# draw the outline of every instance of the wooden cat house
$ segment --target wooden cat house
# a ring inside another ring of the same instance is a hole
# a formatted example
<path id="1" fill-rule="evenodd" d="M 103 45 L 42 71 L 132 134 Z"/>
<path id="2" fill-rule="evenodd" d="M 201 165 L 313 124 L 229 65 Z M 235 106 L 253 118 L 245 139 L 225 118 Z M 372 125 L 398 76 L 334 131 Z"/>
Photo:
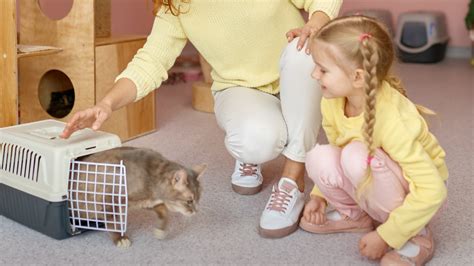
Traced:
<path id="1" fill-rule="evenodd" d="M 111 0 L 74 0 L 70 9 L 66 16 L 60 19 L 52 19 L 43 13 L 40 0 L 19 0 L 20 11 L 19 38 L 19 45 L 28 44 L 57 47 L 60 52 L 39 56 L 28 56 L 18 58 L 18 86 L 19 122 L 23 123 L 53 118 L 62 121 L 67 121 L 76 112 L 95 105 L 107 92 L 113 85 L 115 77 L 123 70 L 134 55 L 145 43 L 146 36 L 116 36 L 110 35 L 110 10 Z M 142 100 L 114 112 L 111 118 L 103 124 L 101 130 L 116 134 L 124 141 L 156 130 L 155 115 L 154 92 Z"/>

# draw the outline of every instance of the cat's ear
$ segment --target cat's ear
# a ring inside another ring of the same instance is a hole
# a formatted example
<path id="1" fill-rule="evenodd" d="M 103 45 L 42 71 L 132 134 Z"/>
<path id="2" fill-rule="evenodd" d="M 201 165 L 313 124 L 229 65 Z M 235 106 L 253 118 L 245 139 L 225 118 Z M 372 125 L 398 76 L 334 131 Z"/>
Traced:
<path id="1" fill-rule="evenodd" d="M 196 165 L 192 167 L 192 170 L 196 172 L 198 174 L 197 179 L 198 180 L 200 180 L 200 178 L 207 168 L 207 164 L 198 164 L 200 165 Z"/>
<path id="2" fill-rule="evenodd" d="M 186 185 L 188 181 L 187 180 L 187 174 L 185 170 L 181 169 L 176 171 L 173 174 L 172 181 L 171 181 L 173 186 L 180 185 Z"/>

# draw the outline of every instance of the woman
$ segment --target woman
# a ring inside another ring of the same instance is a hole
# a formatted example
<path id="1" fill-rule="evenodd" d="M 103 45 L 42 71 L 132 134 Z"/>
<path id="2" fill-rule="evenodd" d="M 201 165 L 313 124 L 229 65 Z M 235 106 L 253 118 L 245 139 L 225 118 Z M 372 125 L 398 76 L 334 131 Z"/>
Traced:
<path id="1" fill-rule="evenodd" d="M 231 177 L 232 188 L 238 193 L 246 195 L 258 193 L 262 186 L 261 164 L 271 160 L 282 154 L 286 157 L 281 179 L 274 187 L 260 220 L 259 233 L 265 237 L 283 237 L 297 229 L 299 215 L 303 207 L 304 175 L 304 164 L 306 152 L 313 147 L 320 127 L 319 92 L 317 83 L 310 77 L 314 64 L 305 45 L 307 38 L 338 13 L 342 0 L 235 1 L 202 1 L 198 0 L 164 1 L 155 0 L 155 6 L 158 11 L 152 31 L 143 49 L 139 50 L 129 65 L 117 78 L 115 84 L 106 96 L 95 106 L 75 114 L 65 128 L 62 137 L 67 138 L 75 131 L 89 126 L 96 130 L 110 116 L 111 112 L 140 99 L 159 86 L 167 77 L 167 73 L 189 39 L 214 70 L 211 74 L 214 81 L 212 89 L 215 100 L 215 111 L 217 122 L 226 133 L 225 144 L 229 152 L 236 160 L 234 172 Z M 299 9 L 309 12 L 310 18 L 305 25 Z"/>

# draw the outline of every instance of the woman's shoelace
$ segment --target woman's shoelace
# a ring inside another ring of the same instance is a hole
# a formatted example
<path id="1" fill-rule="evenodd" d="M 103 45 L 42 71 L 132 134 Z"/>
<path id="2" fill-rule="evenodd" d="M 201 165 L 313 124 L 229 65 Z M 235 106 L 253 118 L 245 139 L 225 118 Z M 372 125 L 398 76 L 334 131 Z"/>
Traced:
<path id="1" fill-rule="evenodd" d="M 241 173 L 241 176 L 248 176 L 255 175 L 257 172 L 257 164 L 254 164 L 242 163 L 240 164 L 241 168 L 239 169 Z"/>
<path id="2" fill-rule="evenodd" d="M 287 209 L 289 203 L 293 196 L 284 191 L 280 190 L 277 188 L 272 192 L 270 201 L 267 208 L 269 210 L 271 210 L 285 213 Z"/>

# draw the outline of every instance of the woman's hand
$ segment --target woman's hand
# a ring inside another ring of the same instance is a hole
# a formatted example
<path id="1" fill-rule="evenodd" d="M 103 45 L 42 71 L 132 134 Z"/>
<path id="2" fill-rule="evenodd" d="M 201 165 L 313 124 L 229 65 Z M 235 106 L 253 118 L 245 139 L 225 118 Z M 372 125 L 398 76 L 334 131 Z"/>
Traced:
<path id="1" fill-rule="evenodd" d="M 59 137 L 67 139 L 76 131 L 90 126 L 93 130 L 98 130 L 101 126 L 111 115 L 114 110 L 117 110 L 133 102 L 137 96 L 137 88 L 133 81 L 127 78 L 120 78 L 114 85 L 100 102 L 93 107 L 75 113 L 69 121 Z"/>
<path id="2" fill-rule="evenodd" d="M 306 204 L 304 208 L 303 214 L 303 218 L 308 222 L 312 223 L 313 224 L 322 224 L 326 222 L 326 205 L 327 205 L 326 201 L 322 198 L 318 196 L 312 195 L 310 199 Z"/>
<path id="3" fill-rule="evenodd" d="M 62 138 L 66 139 L 70 137 L 75 131 L 86 128 L 86 127 L 90 127 L 94 130 L 98 130 L 105 121 L 112 115 L 112 110 L 111 105 L 101 102 L 95 106 L 78 112 L 74 114 L 72 118 L 69 120 L 60 136 Z"/>
<path id="4" fill-rule="evenodd" d="M 294 38 L 299 37 L 299 40 L 297 45 L 297 49 L 300 50 L 303 48 L 308 38 L 309 38 L 315 33 L 324 25 L 331 19 L 323 12 L 319 11 L 315 11 L 312 16 L 310 20 L 301 28 L 292 29 L 286 33 L 286 37 L 290 43 Z M 305 51 L 308 55 L 310 53 L 308 44 Z"/>
<path id="5" fill-rule="evenodd" d="M 359 242 L 359 250 L 361 255 L 373 260 L 380 259 L 387 252 L 388 246 L 386 242 L 382 239 L 375 229 L 374 231 L 370 232 L 363 236 Z"/>

